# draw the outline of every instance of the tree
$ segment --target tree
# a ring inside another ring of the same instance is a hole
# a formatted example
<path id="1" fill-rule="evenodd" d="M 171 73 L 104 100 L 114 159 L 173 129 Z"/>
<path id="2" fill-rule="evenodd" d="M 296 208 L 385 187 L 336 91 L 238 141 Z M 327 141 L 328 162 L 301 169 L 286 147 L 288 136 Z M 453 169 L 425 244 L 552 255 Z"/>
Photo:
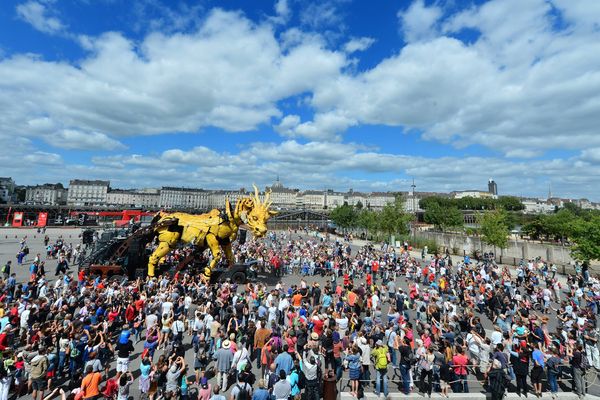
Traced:
<path id="1" fill-rule="evenodd" d="M 522 232 L 529 237 L 534 240 L 540 240 L 542 237 L 547 236 L 547 229 L 546 225 L 545 216 L 540 215 L 536 217 L 531 221 L 524 224 L 522 228 Z"/>
<path id="2" fill-rule="evenodd" d="M 353 206 L 358 210 L 362 210 L 363 208 L 363 204 L 359 199 L 356 204 Z"/>
<path id="3" fill-rule="evenodd" d="M 581 261 L 600 260 L 600 215 L 592 215 L 590 219 L 579 218 L 573 221 L 572 226 L 572 239 L 574 244 L 571 250 L 571 255 L 576 259 Z"/>
<path id="4" fill-rule="evenodd" d="M 454 207 L 444 208 L 438 204 L 434 203 L 429 205 L 424 215 L 425 222 L 432 224 L 442 231 L 451 227 L 462 227 L 464 222 L 464 217 L 461 211 Z"/>
<path id="5" fill-rule="evenodd" d="M 357 216 L 355 210 L 350 205 L 344 204 L 333 209 L 330 215 L 331 220 L 338 226 L 345 229 L 350 228 L 356 226 Z"/>
<path id="6" fill-rule="evenodd" d="M 502 209 L 498 209 L 478 215 L 478 222 L 480 226 L 483 241 L 488 244 L 494 246 L 494 253 L 496 247 L 502 248 L 506 248 L 508 244 L 509 229 L 506 221 L 507 219 L 506 211 Z"/>
<path id="7" fill-rule="evenodd" d="M 412 218 L 412 216 L 404 212 L 402 198 L 397 195 L 395 201 L 392 203 L 386 204 L 383 208 L 377 215 L 377 225 L 380 231 L 384 233 L 389 237 L 393 234 L 407 234 L 409 231 L 408 224 Z"/>
<path id="8" fill-rule="evenodd" d="M 368 238 L 369 232 L 375 232 L 377 228 L 377 218 L 376 213 L 370 210 L 366 210 L 366 209 L 361 211 L 358 215 L 357 222 L 357 226 L 366 230 L 367 236 Z"/>
<path id="9" fill-rule="evenodd" d="M 547 232 L 548 236 L 551 236 L 562 241 L 566 240 L 571 234 L 573 230 L 572 222 L 577 218 L 572 212 L 567 209 L 560 209 L 557 213 L 547 216 L 545 220 Z"/>
<path id="10" fill-rule="evenodd" d="M 517 197 L 511 196 L 503 196 L 498 199 L 498 204 L 503 208 L 508 211 L 520 211 L 524 209 L 525 208 L 523 204 Z"/>

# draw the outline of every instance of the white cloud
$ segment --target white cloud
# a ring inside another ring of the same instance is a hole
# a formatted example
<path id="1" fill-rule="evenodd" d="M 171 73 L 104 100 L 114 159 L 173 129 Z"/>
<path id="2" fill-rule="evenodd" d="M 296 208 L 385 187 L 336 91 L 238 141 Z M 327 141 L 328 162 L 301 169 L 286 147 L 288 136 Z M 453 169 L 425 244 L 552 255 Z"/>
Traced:
<path id="1" fill-rule="evenodd" d="M 213 126 L 229 131 L 253 130 L 281 114 L 276 105 L 278 101 L 302 92 L 311 92 L 324 82 L 338 76 L 346 61 L 343 53 L 329 50 L 313 35 L 284 50 L 278 42 L 269 24 L 256 25 L 238 13 L 213 10 L 196 32 L 171 34 L 152 33 L 139 43 L 129 40 L 121 34 L 110 32 L 95 38 L 89 37 L 81 38 L 90 53 L 76 65 L 63 62 L 48 62 L 36 56 L 18 55 L 0 60 L 0 89 L 4 93 L 0 100 L 0 122 L 6 131 L 24 135 L 41 135 L 29 127 L 29 120 L 37 118 L 47 119 L 46 124 L 53 127 L 56 136 L 66 129 L 115 137 L 178 132 L 197 132 L 204 127 Z M 107 142 L 106 147 L 118 148 L 115 142 Z"/>
<path id="2" fill-rule="evenodd" d="M 62 165 L 63 161 L 61 156 L 55 153 L 51 153 L 39 151 L 34 152 L 24 156 L 24 161 L 32 164 L 31 166 L 35 168 L 37 166 L 51 166 Z"/>
<path id="3" fill-rule="evenodd" d="M 156 156 L 114 156 L 94 159 L 94 163 L 103 168 L 119 169 L 108 174 L 120 175 L 122 171 L 138 181 L 146 179 L 145 184 L 149 185 L 154 177 L 143 175 L 139 167 L 157 165 L 185 176 L 199 187 L 232 188 L 247 186 L 252 182 L 263 185 L 270 184 L 278 174 L 288 186 L 304 188 L 331 188 L 339 190 L 346 190 L 351 187 L 357 190 L 408 190 L 410 183 L 406 176 L 415 177 L 420 190 L 430 190 L 445 191 L 480 188 L 485 191 L 487 179 L 491 176 L 500 184 L 501 194 L 543 196 L 547 191 L 548 180 L 552 179 L 553 186 L 561 196 L 598 198 L 593 189 L 600 181 L 600 177 L 585 163 L 580 162 L 578 158 L 568 159 L 513 161 L 501 158 L 449 156 L 440 158 L 394 154 L 367 148 L 358 144 L 331 142 L 310 142 L 302 144 L 294 140 L 289 140 L 282 143 L 254 143 L 237 153 L 220 153 L 205 147 L 195 147 L 191 149 L 170 149 Z M 353 171 L 360 171 L 363 177 L 353 177 Z"/>
<path id="4" fill-rule="evenodd" d="M 275 3 L 274 8 L 276 16 L 271 19 L 274 22 L 278 24 L 284 24 L 288 22 L 291 16 L 291 8 L 288 0 L 277 0 Z"/>
<path id="5" fill-rule="evenodd" d="M 412 42 L 429 39 L 433 38 L 436 34 L 436 24 L 442 15 L 442 11 L 440 7 L 433 5 L 429 7 L 426 7 L 423 0 L 416 0 L 409 6 L 407 10 L 398 12 L 398 16 L 401 26 L 405 42 Z"/>
<path id="6" fill-rule="evenodd" d="M 537 156 L 550 149 L 580 149 L 590 146 L 600 146 L 600 137 L 597 133 L 600 111 L 600 31 L 589 32 L 589 19 L 575 12 L 569 13 L 570 29 L 556 31 L 548 2 L 543 0 L 526 2 L 516 0 L 492 1 L 473 7 L 437 24 L 425 34 L 410 33 L 415 38 L 397 54 L 385 59 L 371 69 L 357 74 L 346 73 L 317 87 L 310 102 L 317 112 L 314 120 L 302 123 L 312 140 L 322 132 L 322 137 L 328 140 L 334 134 L 317 123 L 329 115 L 353 116 L 336 127 L 341 132 L 351 126 L 365 124 L 396 126 L 422 133 L 424 138 L 461 147 L 477 144 L 514 156 Z M 437 32 L 438 28 L 450 35 L 468 27 L 480 34 L 473 43 L 467 44 Z M 406 13 L 410 16 L 413 9 L 423 11 L 423 2 L 415 2 Z"/>
<path id="7" fill-rule="evenodd" d="M 52 16 L 46 5 L 41 2 L 30 0 L 17 6 L 16 10 L 18 17 L 33 26 L 38 31 L 49 34 L 54 34 L 61 33 L 65 28 L 64 24 L 56 17 Z"/>
<path id="8" fill-rule="evenodd" d="M 97 150 L 122 150 L 127 147 L 120 142 L 107 136 L 106 134 L 98 132 L 83 132 L 71 129 L 64 129 L 54 133 L 43 137 L 45 141 L 55 147 L 64 149 Z"/>
<path id="9" fill-rule="evenodd" d="M 344 46 L 344 51 L 349 54 L 356 52 L 366 51 L 375 41 L 375 39 L 367 37 L 361 37 L 359 38 L 354 38 L 347 42 Z"/>
<path id="10" fill-rule="evenodd" d="M 302 24 L 314 29 L 343 28 L 343 14 L 339 7 L 340 4 L 348 1 L 346 0 L 322 0 L 318 2 L 309 2 L 301 12 L 300 15 L 300 20 Z"/>

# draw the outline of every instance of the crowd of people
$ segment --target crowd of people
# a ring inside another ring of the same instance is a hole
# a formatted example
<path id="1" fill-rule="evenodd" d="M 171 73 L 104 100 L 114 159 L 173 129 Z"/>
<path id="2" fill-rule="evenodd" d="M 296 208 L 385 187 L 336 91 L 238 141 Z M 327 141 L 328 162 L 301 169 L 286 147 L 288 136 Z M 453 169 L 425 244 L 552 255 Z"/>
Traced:
<path id="1" fill-rule="evenodd" d="M 143 279 L 113 282 L 78 271 L 67 261 L 81 248 L 57 239 L 47 257 L 58 260 L 54 277 L 46 276 L 38 256 L 32 261 L 28 280 L 18 283 L 9 263 L 0 282 L 1 303 L 0 316 L 0 400 L 30 393 L 34 400 L 57 396 L 78 399 L 129 399 L 133 384 L 141 398 L 156 399 L 246 400 L 333 399 L 340 388 L 361 399 L 366 389 L 387 397 L 393 384 L 406 394 L 416 390 L 429 397 L 433 391 L 443 394 L 466 392 L 476 384 L 500 399 L 506 390 L 539 395 L 546 389 L 556 396 L 559 384 L 583 397 L 600 370 L 597 315 L 600 298 L 600 281 L 580 270 L 562 281 L 543 260 L 523 260 L 513 272 L 489 259 L 457 261 L 446 255 L 426 254 L 416 257 L 408 248 L 353 246 L 348 242 L 277 231 L 266 239 L 233 246 L 237 261 L 257 260 L 260 269 L 274 276 L 272 284 L 264 280 L 243 285 L 231 283 L 204 285 L 197 276 L 184 271 Z M 181 248 L 169 256 L 178 259 L 187 251 Z"/>

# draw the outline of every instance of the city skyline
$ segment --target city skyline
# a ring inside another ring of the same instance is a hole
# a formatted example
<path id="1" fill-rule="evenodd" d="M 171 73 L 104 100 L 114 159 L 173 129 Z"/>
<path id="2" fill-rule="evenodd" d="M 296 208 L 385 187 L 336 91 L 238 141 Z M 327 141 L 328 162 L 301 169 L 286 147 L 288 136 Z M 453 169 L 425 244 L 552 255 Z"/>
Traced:
<path id="1" fill-rule="evenodd" d="M 0 175 L 13 177 L 21 184 L 67 181 L 73 177 L 110 180 L 116 188 L 187 186 L 211 189 L 268 186 L 278 174 L 288 187 L 364 191 L 409 191 L 414 177 L 421 191 L 442 192 L 479 189 L 486 192 L 486 182 L 492 175 L 502 194 L 545 199 L 550 187 L 555 197 L 599 200 L 600 170 L 600 69 L 600 1 L 533 0 L 383 1 L 376 6 L 351 0 L 241 2 L 137 0 L 130 2 L 59 2 L 40 0 L 11 0 L 0 11 L 0 143 L 6 150 L 0 154 Z"/>

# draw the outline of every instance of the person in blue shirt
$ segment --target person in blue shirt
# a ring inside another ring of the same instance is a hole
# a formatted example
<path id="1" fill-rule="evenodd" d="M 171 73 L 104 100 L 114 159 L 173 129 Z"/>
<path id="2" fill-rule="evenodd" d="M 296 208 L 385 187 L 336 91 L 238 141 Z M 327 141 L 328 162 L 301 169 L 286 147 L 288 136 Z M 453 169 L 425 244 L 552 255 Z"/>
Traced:
<path id="1" fill-rule="evenodd" d="M 544 370 L 545 362 L 545 357 L 540 348 L 541 344 L 538 343 L 532 354 L 533 367 L 531 373 L 531 381 L 534 387 L 535 394 L 541 398 L 542 392 L 542 379 Z"/>
<path id="2" fill-rule="evenodd" d="M 285 371 L 286 375 L 290 375 L 289 374 L 293 366 L 293 360 L 291 356 L 288 352 L 288 346 L 284 345 L 281 352 L 275 359 L 276 373 L 282 370 Z"/>
<path id="3" fill-rule="evenodd" d="M 326 291 L 322 298 L 322 305 L 324 308 L 328 308 L 330 306 L 332 301 L 332 297 L 330 296 L 329 292 Z"/>
<path id="4" fill-rule="evenodd" d="M 252 396 L 252 400 L 269 400 L 270 398 L 270 394 L 268 390 L 265 388 L 267 387 L 266 383 L 264 379 L 260 379 L 258 382 L 258 387 L 254 392 Z"/>
<path id="5" fill-rule="evenodd" d="M 295 360 L 294 361 L 294 365 L 290 373 L 287 377 L 287 379 L 291 386 L 291 394 L 292 398 L 295 398 L 300 394 L 301 390 L 299 386 L 299 373 L 300 369 L 299 360 L 297 359 Z"/>

